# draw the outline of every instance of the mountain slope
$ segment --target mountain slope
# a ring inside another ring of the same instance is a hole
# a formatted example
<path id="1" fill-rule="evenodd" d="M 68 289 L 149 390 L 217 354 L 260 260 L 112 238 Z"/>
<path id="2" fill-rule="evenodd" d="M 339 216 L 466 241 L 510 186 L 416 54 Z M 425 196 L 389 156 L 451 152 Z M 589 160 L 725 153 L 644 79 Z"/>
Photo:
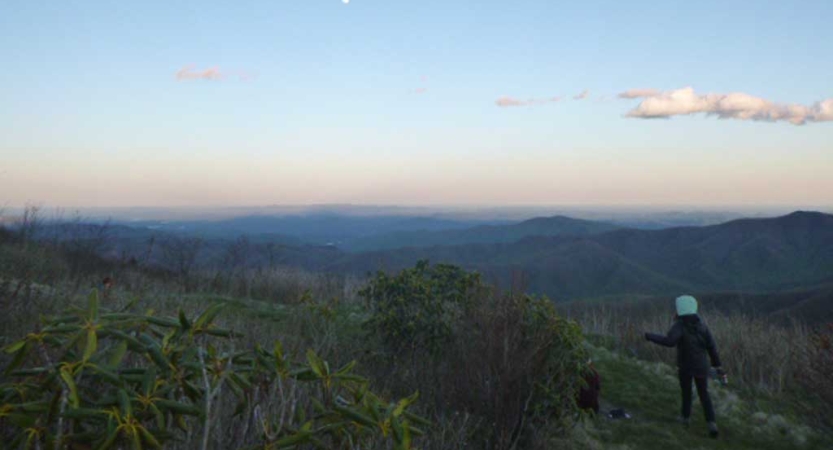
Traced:
<path id="1" fill-rule="evenodd" d="M 458 264 L 470 269 L 476 269 L 505 286 L 519 280 L 529 289 L 561 300 L 615 294 L 672 294 L 682 292 L 744 291 L 748 292 L 773 291 L 822 283 L 833 273 L 833 216 L 819 213 L 798 212 L 786 216 L 768 219 L 744 219 L 713 226 L 649 230 L 622 229 L 600 234 L 581 236 L 532 237 L 512 243 L 459 245 L 401 249 L 349 255 L 328 262 L 321 268 L 341 272 L 365 273 L 376 270 L 397 270 L 411 265 L 420 259 Z"/>
<path id="2" fill-rule="evenodd" d="M 349 251 L 363 251 L 384 250 L 409 247 L 423 247 L 473 244 L 480 243 L 507 243 L 517 241 L 526 237 L 537 236 L 551 236 L 570 235 L 577 236 L 597 234 L 607 232 L 619 228 L 615 225 L 603 222 L 588 221 L 561 216 L 553 216 L 530 219 L 519 223 L 508 225 L 483 225 L 465 229 L 405 231 L 371 236 L 350 241 L 345 244 L 344 248 Z"/>

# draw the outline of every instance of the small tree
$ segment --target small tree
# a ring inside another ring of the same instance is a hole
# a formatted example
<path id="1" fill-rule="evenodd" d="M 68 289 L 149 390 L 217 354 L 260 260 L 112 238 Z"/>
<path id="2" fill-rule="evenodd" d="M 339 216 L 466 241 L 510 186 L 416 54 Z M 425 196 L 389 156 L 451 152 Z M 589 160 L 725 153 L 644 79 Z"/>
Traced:
<path id="1" fill-rule="evenodd" d="M 382 341 L 392 357 L 412 353 L 417 350 L 425 350 L 432 354 L 439 352 L 452 338 L 454 325 L 466 314 L 478 292 L 485 289 L 478 274 L 467 272 L 456 266 L 444 264 L 430 266 L 428 261 L 418 261 L 414 268 L 404 270 L 392 277 L 380 271 L 359 294 L 366 302 L 372 314 L 367 324 L 368 331 Z"/>

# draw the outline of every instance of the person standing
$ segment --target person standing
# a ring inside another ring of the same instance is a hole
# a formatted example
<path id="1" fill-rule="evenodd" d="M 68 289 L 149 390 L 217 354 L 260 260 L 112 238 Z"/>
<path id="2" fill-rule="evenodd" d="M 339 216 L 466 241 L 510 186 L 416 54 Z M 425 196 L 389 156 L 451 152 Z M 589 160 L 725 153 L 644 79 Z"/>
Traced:
<path id="1" fill-rule="evenodd" d="M 716 423 L 714 408 L 708 390 L 709 360 L 720 376 L 725 376 L 715 342 L 709 329 L 702 321 L 697 313 L 698 304 L 695 298 L 689 295 L 684 295 L 676 298 L 675 302 L 676 310 L 675 322 L 666 335 L 645 333 L 645 338 L 649 341 L 665 347 L 677 347 L 677 360 L 679 379 L 682 395 L 681 421 L 688 426 L 690 418 L 692 403 L 692 382 L 695 384 L 708 426 L 710 437 L 717 438 L 719 433 Z"/>

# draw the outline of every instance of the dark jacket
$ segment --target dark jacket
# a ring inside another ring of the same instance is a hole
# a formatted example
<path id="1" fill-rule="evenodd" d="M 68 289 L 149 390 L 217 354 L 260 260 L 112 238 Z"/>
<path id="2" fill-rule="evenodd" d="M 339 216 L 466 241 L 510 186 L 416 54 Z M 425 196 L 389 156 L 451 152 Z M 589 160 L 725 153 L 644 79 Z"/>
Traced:
<path id="1" fill-rule="evenodd" d="M 666 336 L 646 332 L 645 338 L 664 347 L 677 347 L 677 365 L 682 373 L 698 377 L 707 377 L 709 369 L 707 354 L 711 362 L 711 366 L 718 368 L 721 364 L 714 340 L 708 328 L 697 315 L 686 315 L 678 318 Z"/>

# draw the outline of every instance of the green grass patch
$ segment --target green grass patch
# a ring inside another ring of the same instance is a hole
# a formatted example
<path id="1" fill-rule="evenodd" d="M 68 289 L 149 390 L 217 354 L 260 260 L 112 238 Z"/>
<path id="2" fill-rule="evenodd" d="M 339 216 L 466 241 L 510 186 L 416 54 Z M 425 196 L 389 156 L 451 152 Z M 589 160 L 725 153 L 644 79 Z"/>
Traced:
<path id="1" fill-rule="evenodd" d="M 795 420 L 789 411 L 778 411 L 774 403 L 768 400 L 749 398 L 730 387 L 724 387 L 710 382 L 710 389 L 717 414 L 721 435 L 716 441 L 708 436 L 706 423 L 695 390 L 691 424 L 688 429 L 678 422 L 681 401 L 676 369 L 661 363 L 652 363 L 622 356 L 604 348 L 593 347 L 591 351 L 596 365 L 602 377 L 602 393 L 603 413 L 612 408 L 623 408 L 633 416 L 631 420 L 615 420 L 599 417 L 589 425 L 589 434 L 606 448 L 661 449 L 690 449 L 705 448 L 728 449 L 797 449 L 832 448 L 833 441 L 818 434 Z M 762 405 L 769 405 L 765 411 L 761 409 Z"/>

